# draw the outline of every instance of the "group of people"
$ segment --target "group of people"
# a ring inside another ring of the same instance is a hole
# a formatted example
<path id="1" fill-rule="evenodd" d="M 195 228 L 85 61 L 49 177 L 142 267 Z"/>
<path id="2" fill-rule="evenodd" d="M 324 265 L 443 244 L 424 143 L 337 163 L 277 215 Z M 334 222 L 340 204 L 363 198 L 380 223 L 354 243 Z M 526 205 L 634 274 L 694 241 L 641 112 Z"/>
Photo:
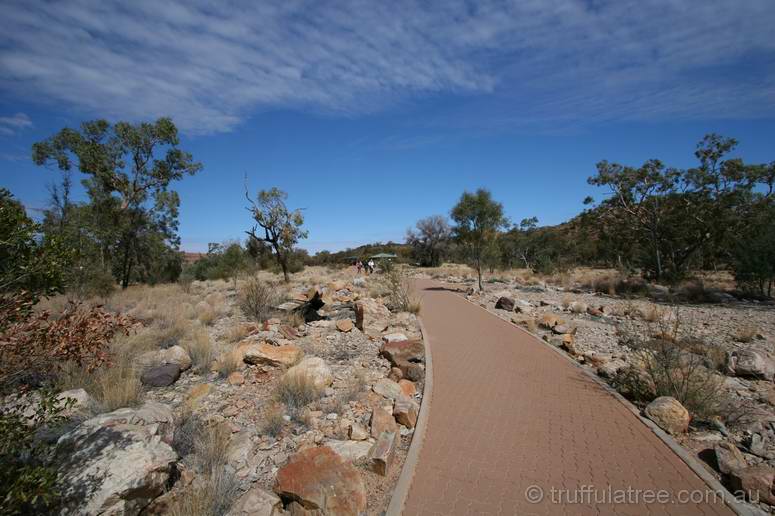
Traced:
<path id="1" fill-rule="evenodd" d="M 374 273 L 375 269 L 375 263 L 373 259 L 369 259 L 369 261 L 365 263 L 359 259 L 355 261 L 354 265 L 358 274 L 365 272 L 366 274 L 370 274 Z"/>

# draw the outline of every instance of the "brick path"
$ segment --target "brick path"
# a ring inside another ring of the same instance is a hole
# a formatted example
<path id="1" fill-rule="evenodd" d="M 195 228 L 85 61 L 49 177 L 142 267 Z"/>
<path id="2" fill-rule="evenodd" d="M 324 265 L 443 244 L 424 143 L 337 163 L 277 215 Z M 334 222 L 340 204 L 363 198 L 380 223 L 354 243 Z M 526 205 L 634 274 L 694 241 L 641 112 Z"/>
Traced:
<path id="1" fill-rule="evenodd" d="M 422 318 L 433 355 L 433 391 L 427 428 L 403 514 L 589 515 L 606 514 L 639 515 L 664 514 L 689 515 L 733 514 L 719 498 L 703 504 L 679 503 L 680 491 L 698 490 L 700 497 L 711 490 L 698 476 L 622 404 L 565 359 L 528 334 L 473 305 L 451 292 L 432 288 L 436 283 L 421 280 L 416 286 L 423 297 Z M 613 490 L 654 490 L 641 496 L 673 496 L 674 503 L 607 503 L 606 497 L 629 496 L 634 502 L 637 495 Z M 526 488 L 536 485 L 544 491 L 544 501 L 533 505 L 526 500 Z M 595 492 L 559 492 L 578 489 L 586 485 Z"/>

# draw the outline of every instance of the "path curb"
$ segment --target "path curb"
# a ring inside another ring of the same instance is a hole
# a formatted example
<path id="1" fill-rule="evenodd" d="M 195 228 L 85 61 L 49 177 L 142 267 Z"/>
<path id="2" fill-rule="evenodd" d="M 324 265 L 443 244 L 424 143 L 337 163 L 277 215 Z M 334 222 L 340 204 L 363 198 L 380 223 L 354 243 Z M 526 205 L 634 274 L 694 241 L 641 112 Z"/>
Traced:
<path id="1" fill-rule="evenodd" d="M 433 379 L 432 359 L 429 339 L 421 317 L 418 317 L 424 346 L 425 374 L 423 392 L 420 409 L 408 453 L 392 495 L 391 499 L 386 512 L 386 516 L 397 516 L 403 513 L 405 504 L 415 473 L 416 467 L 425 436 L 429 416 L 432 397 Z"/>
<path id="2" fill-rule="evenodd" d="M 737 499 L 712 475 L 674 439 L 660 428 L 652 421 L 642 416 L 639 409 L 617 391 L 591 371 L 585 368 L 577 361 L 561 350 L 552 345 L 533 333 L 518 325 L 505 320 L 476 303 L 470 300 L 464 295 L 459 295 L 463 300 L 480 309 L 506 324 L 532 337 L 543 345 L 559 355 L 578 369 L 621 403 L 661 440 L 669 448 L 710 488 L 716 493 L 720 493 L 725 504 L 738 516 L 755 516 L 755 512 Z M 452 287 L 458 294 L 464 294 L 456 287 Z"/>

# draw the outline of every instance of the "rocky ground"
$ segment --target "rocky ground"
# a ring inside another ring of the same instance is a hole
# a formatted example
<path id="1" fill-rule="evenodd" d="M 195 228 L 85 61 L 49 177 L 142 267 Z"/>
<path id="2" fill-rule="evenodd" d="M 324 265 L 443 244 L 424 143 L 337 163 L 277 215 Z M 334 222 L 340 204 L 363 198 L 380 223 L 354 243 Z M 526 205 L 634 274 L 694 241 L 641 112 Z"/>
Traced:
<path id="1" fill-rule="evenodd" d="M 206 328 L 214 359 L 209 367 L 196 368 L 198 350 L 182 342 L 165 348 L 162 344 L 133 358 L 143 385 L 142 396 L 132 406 L 101 414 L 86 390 L 74 388 L 62 395 L 78 400 L 72 412 L 80 423 L 60 438 L 55 450 L 64 476 L 67 511 L 74 513 L 181 514 L 206 508 L 233 514 L 300 514 L 318 510 L 325 514 L 381 514 L 386 509 L 411 441 L 422 396 L 424 372 L 422 338 L 415 314 L 390 311 L 386 305 L 389 295 L 378 275 L 356 276 L 351 270 L 333 271 L 313 267 L 295 276 L 278 308 L 266 322 L 251 321 L 237 308 L 240 286 L 227 282 L 194 283 L 177 310 L 210 311 L 197 300 L 218 299 L 215 318 L 209 315 L 192 324 Z M 276 282 L 278 278 L 264 275 L 266 281 Z"/>
<path id="2" fill-rule="evenodd" d="M 442 269 L 434 272 L 432 277 L 458 287 L 463 296 L 503 319 L 519 325 L 567 353 L 581 364 L 622 391 L 622 377 L 635 370 L 643 377 L 645 351 L 635 342 L 648 342 L 661 335 L 680 344 L 680 364 L 675 373 L 706 381 L 705 391 L 718 387 L 707 413 L 691 415 L 676 399 L 664 397 L 651 401 L 635 398 L 634 402 L 644 410 L 644 414 L 670 433 L 734 493 L 743 492 L 757 510 L 771 512 L 775 503 L 775 401 L 773 347 L 775 343 L 775 305 L 758 302 L 741 302 L 722 294 L 716 298 L 722 303 L 698 305 L 659 303 L 643 298 L 628 299 L 589 291 L 572 284 L 560 286 L 518 278 L 489 280 L 483 293 L 479 292 L 472 274 L 455 269 L 446 272 Z M 418 277 L 431 277 L 426 273 L 419 273 Z"/>

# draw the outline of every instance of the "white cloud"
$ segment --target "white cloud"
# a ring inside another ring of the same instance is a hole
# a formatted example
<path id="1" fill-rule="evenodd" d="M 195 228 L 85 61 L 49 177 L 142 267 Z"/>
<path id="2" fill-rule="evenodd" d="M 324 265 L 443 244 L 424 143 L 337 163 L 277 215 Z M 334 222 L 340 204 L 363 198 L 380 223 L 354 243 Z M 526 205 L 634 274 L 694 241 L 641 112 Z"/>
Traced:
<path id="1" fill-rule="evenodd" d="M 69 1 L 48 3 L 5 1 L 0 26 L 0 89 L 18 96 L 62 104 L 89 115 L 138 120 L 170 114 L 187 133 L 228 132 L 256 111 L 281 107 L 329 112 L 350 116 L 379 111 L 397 102 L 435 94 L 457 94 L 461 108 L 451 109 L 452 123 L 485 123 L 491 125 L 548 125 L 582 120 L 773 116 L 775 112 L 775 39 L 770 37 L 775 4 L 769 0 L 633 1 L 528 0 L 516 2 L 453 0 L 435 3 L 404 1 L 380 2 L 353 0 L 333 3 L 312 1 L 248 2 Z"/>
<path id="2" fill-rule="evenodd" d="M 10 136 L 15 134 L 20 130 L 27 128 L 32 127 L 32 122 L 26 113 L 16 113 L 15 115 L 9 116 L 0 116 L 0 135 Z"/>

